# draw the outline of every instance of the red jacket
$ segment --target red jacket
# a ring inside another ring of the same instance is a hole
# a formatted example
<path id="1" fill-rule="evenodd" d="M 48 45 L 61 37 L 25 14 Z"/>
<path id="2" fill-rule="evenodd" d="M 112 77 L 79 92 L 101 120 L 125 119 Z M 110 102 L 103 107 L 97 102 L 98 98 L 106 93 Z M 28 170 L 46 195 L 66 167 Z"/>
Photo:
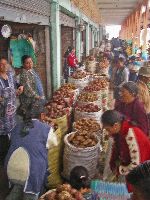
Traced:
<path id="1" fill-rule="evenodd" d="M 75 68 L 78 63 L 78 61 L 74 53 L 70 53 L 67 58 L 67 62 L 68 66 L 73 67 L 71 68 Z"/>
<path id="2" fill-rule="evenodd" d="M 114 141 L 114 144 L 112 150 L 112 154 L 110 162 L 110 166 L 113 171 L 117 166 L 116 164 L 118 160 L 120 162 L 119 171 L 120 169 L 120 174 L 126 175 L 128 172 L 141 163 L 142 163 L 147 160 L 150 160 L 150 141 L 148 137 L 144 134 L 142 130 L 141 130 L 137 127 L 133 126 L 129 121 L 124 121 L 121 128 L 120 134 L 117 135 L 113 137 Z"/>
<path id="3" fill-rule="evenodd" d="M 112 171 L 119 170 L 120 175 L 126 175 L 133 169 L 141 163 L 145 161 L 150 160 L 150 141 L 148 137 L 144 134 L 142 130 L 141 130 L 137 127 L 133 126 L 129 121 L 124 121 L 121 128 L 120 134 L 117 135 L 113 137 L 114 141 L 114 145 L 113 145 L 111 158 L 110 163 L 110 167 Z M 129 191 L 131 191 L 131 187 L 129 187 Z"/>

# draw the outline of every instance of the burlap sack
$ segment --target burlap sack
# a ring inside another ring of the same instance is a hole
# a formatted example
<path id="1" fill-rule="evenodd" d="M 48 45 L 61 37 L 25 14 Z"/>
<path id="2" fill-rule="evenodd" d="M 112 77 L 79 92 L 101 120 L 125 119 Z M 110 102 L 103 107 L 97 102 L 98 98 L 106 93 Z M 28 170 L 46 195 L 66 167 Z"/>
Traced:
<path id="1" fill-rule="evenodd" d="M 67 179 L 69 180 L 71 170 L 75 167 L 77 166 L 81 166 L 85 167 L 88 171 L 90 178 L 93 178 L 95 175 L 97 171 L 98 160 L 99 156 L 100 144 L 98 139 L 98 143 L 95 146 L 86 148 L 79 148 L 75 147 L 68 142 L 68 136 L 75 133 L 69 133 L 71 134 L 67 134 L 64 139 L 65 147 L 64 151 L 63 164 L 63 176 Z"/>

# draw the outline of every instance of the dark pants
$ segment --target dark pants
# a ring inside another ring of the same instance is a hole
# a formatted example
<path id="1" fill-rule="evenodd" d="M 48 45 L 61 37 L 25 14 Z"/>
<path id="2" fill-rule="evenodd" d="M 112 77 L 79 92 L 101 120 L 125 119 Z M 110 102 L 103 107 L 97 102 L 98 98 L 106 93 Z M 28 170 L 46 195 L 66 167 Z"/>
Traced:
<path id="1" fill-rule="evenodd" d="M 23 192 L 23 186 L 19 185 L 14 185 L 10 193 L 6 198 L 5 200 L 37 200 L 38 198 L 38 196 L 34 194 L 30 194 L 26 193 Z"/>
<path id="2" fill-rule="evenodd" d="M 1 135 L 0 138 L 0 165 L 3 165 L 4 163 L 5 158 L 7 154 L 10 144 L 10 141 L 8 135 Z"/>
<path id="3" fill-rule="evenodd" d="M 66 65 L 65 67 L 64 78 L 64 80 L 65 78 L 67 83 L 68 81 L 68 77 L 70 76 L 75 72 L 76 68 L 72 68 Z"/>

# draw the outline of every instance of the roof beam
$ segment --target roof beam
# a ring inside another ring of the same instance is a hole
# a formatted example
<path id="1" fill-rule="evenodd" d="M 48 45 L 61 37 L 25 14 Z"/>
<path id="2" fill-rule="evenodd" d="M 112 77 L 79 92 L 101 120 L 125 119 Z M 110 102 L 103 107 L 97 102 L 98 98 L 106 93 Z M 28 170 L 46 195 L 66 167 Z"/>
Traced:
<path id="1" fill-rule="evenodd" d="M 137 3 L 137 0 L 125 0 L 127 1 L 122 0 L 118 1 L 120 0 L 105 0 L 107 1 L 103 0 L 97 0 L 97 3 L 100 4 L 117 4 L 115 3 L 120 4 L 126 2 L 126 4 L 130 3 L 128 4 L 133 3 Z M 140 2 L 143 0 L 139 1 L 141 0 L 138 1 Z"/>
<path id="2" fill-rule="evenodd" d="M 106 9 L 100 10 L 100 13 L 104 13 L 108 12 L 109 14 L 116 13 L 122 13 L 124 16 L 124 13 L 129 13 L 133 10 L 129 9 L 119 9 L 114 11 L 114 9 L 106 10 L 108 9 Z"/>

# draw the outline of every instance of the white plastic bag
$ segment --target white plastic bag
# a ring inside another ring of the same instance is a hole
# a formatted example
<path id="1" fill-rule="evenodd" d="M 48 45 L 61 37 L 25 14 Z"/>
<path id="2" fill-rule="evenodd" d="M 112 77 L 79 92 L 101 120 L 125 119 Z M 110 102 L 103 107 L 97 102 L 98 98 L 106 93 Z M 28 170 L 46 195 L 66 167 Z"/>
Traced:
<path id="1" fill-rule="evenodd" d="M 58 146 L 58 140 L 57 136 L 54 131 L 53 128 L 51 128 L 49 133 L 47 141 L 47 146 L 46 144 L 47 149 L 52 148 L 54 146 Z"/>

